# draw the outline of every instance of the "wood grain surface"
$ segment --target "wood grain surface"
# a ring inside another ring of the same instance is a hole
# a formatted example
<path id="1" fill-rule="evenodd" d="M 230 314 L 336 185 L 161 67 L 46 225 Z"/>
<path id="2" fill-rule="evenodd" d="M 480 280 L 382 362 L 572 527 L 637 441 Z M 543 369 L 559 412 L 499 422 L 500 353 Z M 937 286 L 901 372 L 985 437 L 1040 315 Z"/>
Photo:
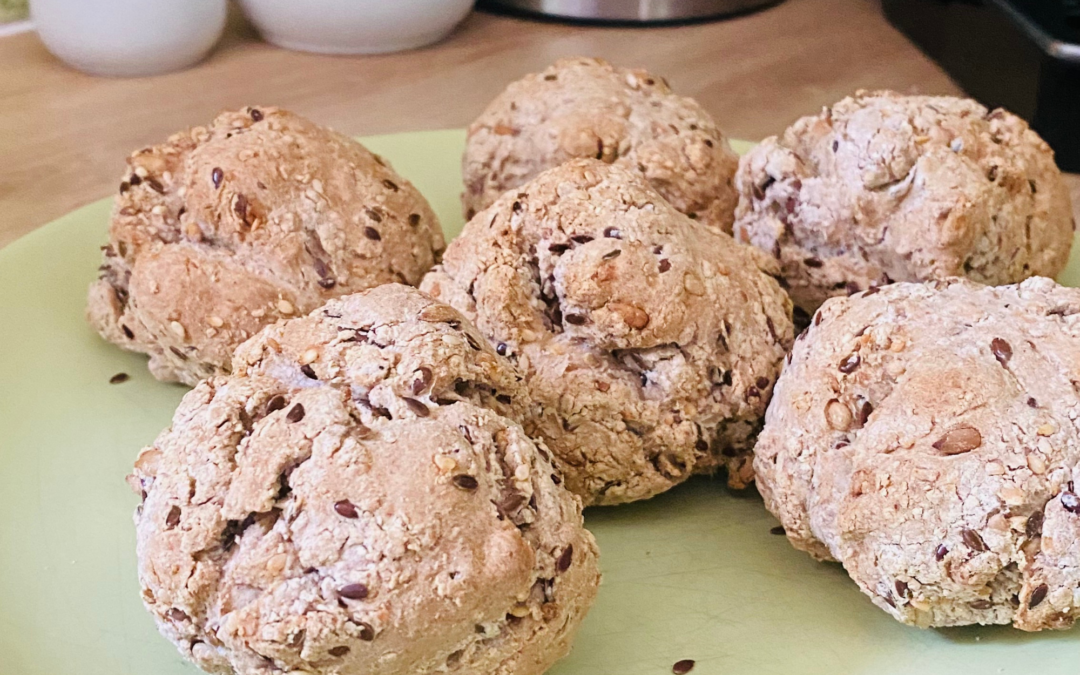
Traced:
<path id="1" fill-rule="evenodd" d="M 887 23 L 876 0 L 791 0 L 771 9 L 718 22 L 647 29 L 574 26 L 474 12 L 449 38 L 429 48 L 386 56 L 332 57 L 286 51 L 261 42 L 250 26 L 234 14 L 222 43 L 203 63 L 182 72 L 140 79 L 100 79 L 71 70 L 50 55 L 32 32 L 0 40 L 0 247 L 75 207 L 111 194 L 119 180 L 125 156 L 134 149 L 160 141 L 175 130 L 209 121 L 219 111 L 249 104 L 282 106 L 353 135 L 465 126 L 511 80 L 567 55 L 601 56 L 622 65 L 643 66 L 665 76 L 679 92 L 699 98 L 732 137 L 755 139 L 777 132 L 795 119 L 860 88 L 892 88 L 903 92 L 959 93 L 959 89 L 941 70 Z M 1073 180 L 1074 202 L 1080 206 L 1080 180 Z"/>

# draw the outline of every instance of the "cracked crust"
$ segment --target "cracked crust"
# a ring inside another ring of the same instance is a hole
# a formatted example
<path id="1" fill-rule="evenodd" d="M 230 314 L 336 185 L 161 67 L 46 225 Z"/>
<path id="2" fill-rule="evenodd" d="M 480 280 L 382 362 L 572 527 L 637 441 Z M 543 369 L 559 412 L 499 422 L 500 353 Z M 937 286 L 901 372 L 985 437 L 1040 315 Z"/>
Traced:
<path id="1" fill-rule="evenodd" d="M 923 627 L 1011 623 L 1024 630 L 1069 627 L 1080 611 L 1080 504 L 1074 486 L 1080 461 L 1078 340 L 1080 336 L 1080 290 L 1064 288 L 1045 278 L 1033 278 L 1018 285 L 992 288 L 956 278 L 924 285 L 903 283 L 825 302 L 796 346 L 777 386 L 755 453 L 756 481 L 769 509 L 779 518 L 793 544 L 820 559 L 837 559 L 874 603 L 902 622 Z"/>
<path id="2" fill-rule="evenodd" d="M 311 315 L 270 326 L 236 351 L 237 374 L 206 379 L 184 398 L 169 429 L 139 455 L 131 481 L 144 500 L 135 517 L 143 601 L 162 631 L 185 656 L 212 674 L 269 675 L 286 672 L 386 675 L 445 672 L 538 675 L 569 650 L 573 635 L 595 596 L 599 579 L 595 541 L 583 527 L 580 501 L 562 488 L 546 451 L 512 421 L 528 409 L 515 369 L 492 351 L 459 313 L 404 286 L 388 285 L 333 301 Z"/>
<path id="3" fill-rule="evenodd" d="M 727 234 L 698 226 L 662 199 L 638 174 L 595 160 L 575 160 L 544 173 L 517 192 L 508 193 L 470 221 L 420 287 L 427 293 L 452 305 L 474 320 L 482 333 L 521 368 L 540 415 L 525 422 L 529 431 L 545 439 L 567 477 L 567 486 L 589 504 L 613 504 L 647 498 L 678 484 L 695 472 L 711 472 L 725 465 L 731 485 L 743 487 L 752 479 L 749 452 L 792 335 L 791 303 L 772 276 L 774 262 L 751 247 L 740 246 Z"/>
<path id="4" fill-rule="evenodd" d="M 732 182 L 739 160 L 713 119 L 695 100 L 674 94 L 664 79 L 642 70 L 616 68 L 600 59 L 576 58 L 560 60 L 541 73 L 531 74 L 509 85 L 469 128 L 462 170 L 465 184 L 463 203 L 467 218 L 491 205 L 504 191 L 521 186 L 545 170 L 575 158 L 594 158 L 638 172 L 665 198 L 679 210 L 709 226 L 731 232 L 736 196 Z"/>
<path id="5" fill-rule="evenodd" d="M 990 111 L 972 100 L 947 97 L 907 96 L 886 92 L 859 92 L 816 115 L 800 119 L 779 137 L 769 137 L 742 159 L 736 181 L 739 198 L 735 228 L 736 238 L 767 251 L 779 260 L 791 295 L 799 311 L 810 314 L 827 298 L 898 281 L 923 281 L 961 275 L 991 285 L 1015 283 L 1031 276 L 1057 276 L 1067 263 L 1073 232 L 1070 198 L 1050 148 L 1023 120 L 1003 110 Z"/>
<path id="6" fill-rule="evenodd" d="M 170 137 L 166 143 L 133 153 L 114 205 L 110 234 L 98 280 L 90 288 L 87 313 L 91 324 L 105 339 L 126 349 L 150 355 L 149 368 L 157 379 L 193 385 L 203 377 L 229 372 L 233 348 L 275 319 L 304 315 L 329 299 L 389 282 L 417 284 L 445 246 L 439 222 L 422 196 L 381 159 L 356 142 L 277 108 L 249 108 L 222 114 L 206 127 L 197 127 Z"/>

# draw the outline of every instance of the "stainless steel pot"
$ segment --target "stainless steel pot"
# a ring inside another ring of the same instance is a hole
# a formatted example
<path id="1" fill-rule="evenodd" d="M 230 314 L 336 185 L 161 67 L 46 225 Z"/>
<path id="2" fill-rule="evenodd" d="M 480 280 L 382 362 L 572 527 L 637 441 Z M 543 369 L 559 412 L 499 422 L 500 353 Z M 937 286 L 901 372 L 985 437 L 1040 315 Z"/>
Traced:
<path id="1" fill-rule="evenodd" d="M 779 0 L 487 0 L 480 5 L 503 8 L 555 18 L 576 20 L 648 23 L 688 20 L 717 16 L 745 11 L 772 4 L 776 4 Z"/>

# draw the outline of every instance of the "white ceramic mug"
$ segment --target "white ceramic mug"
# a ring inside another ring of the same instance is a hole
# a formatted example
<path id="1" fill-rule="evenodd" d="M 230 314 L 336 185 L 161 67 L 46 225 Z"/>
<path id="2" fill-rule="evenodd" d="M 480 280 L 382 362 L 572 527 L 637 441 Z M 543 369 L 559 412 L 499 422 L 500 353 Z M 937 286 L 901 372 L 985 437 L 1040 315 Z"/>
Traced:
<path id="1" fill-rule="evenodd" d="M 331 54 L 369 54 L 406 50 L 430 44 L 443 38 L 469 13 L 474 0 L 303 0 L 239 0 L 245 14 L 268 42 L 290 49 Z"/>
<path id="2" fill-rule="evenodd" d="M 219 40 L 226 21 L 226 0 L 30 0 L 31 16 L 39 35 L 50 52 L 77 69 L 96 75 L 133 77 L 162 73 L 186 67 L 202 59 Z"/>

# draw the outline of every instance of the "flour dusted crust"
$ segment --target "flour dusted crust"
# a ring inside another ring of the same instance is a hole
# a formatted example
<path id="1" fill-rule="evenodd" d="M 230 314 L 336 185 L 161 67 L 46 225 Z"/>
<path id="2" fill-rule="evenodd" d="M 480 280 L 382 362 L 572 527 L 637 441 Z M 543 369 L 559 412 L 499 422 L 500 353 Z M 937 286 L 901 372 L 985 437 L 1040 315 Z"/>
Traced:
<path id="1" fill-rule="evenodd" d="M 531 74 L 509 85 L 470 127 L 462 168 L 465 185 L 463 200 L 467 218 L 490 205 L 503 192 L 523 185 L 541 172 L 575 158 L 596 158 L 637 172 L 679 210 L 709 226 L 731 232 L 736 197 L 732 182 L 739 160 L 713 119 L 695 100 L 674 94 L 664 79 L 642 70 L 617 68 L 600 59 L 576 58 L 560 60 L 541 73 Z"/>
<path id="2" fill-rule="evenodd" d="M 668 204 L 638 173 L 596 160 L 575 160 L 544 173 L 475 216 L 422 283 L 423 291 L 452 305 L 471 318 L 487 338 L 520 366 L 540 414 L 525 427 L 545 440 L 565 473 L 567 486 L 589 504 L 612 504 L 647 498 L 678 484 L 695 472 L 711 472 L 726 465 L 731 485 L 743 487 L 752 479 L 748 454 L 792 335 L 791 303 L 771 275 L 774 261 L 718 231 L 701 227 Z"/>
<path id="3" fill-rule="evenodd" d="M 124 348 L 150 355 L 149 369 L 157 379 L 194 384 L 205 376 L 229 372 L 234 347 L 275 319 L 300 316 L 338 296 L 390 282 L 417 283 L 445 245 L 438 221 L 423 197 L 380 158 L 356 142 L 277 108 L 251 108 L 222 114 L 206 127 L 197 127 L 172 136 L 167 142 L 132 153 L 116 200 L 99 280 L 90 287 L 88 319 L 104 338 Z"/>
<path id="4" fill-rule="evenodd" d="M 272 325 L 237 350 L 233 375 L 207 378 L 184 398 L 169 429 L 139 455 L 131 482 L 145 499 L 136 516 L 139 570 L 144 602 L 163 632 L 185 656 L 210 673 L 250 675 L 281 673 L 397 675 L 444 672 L 538 675 L 569 650 L 573 634 L 595 596 L 599 579 L 595 541 L 582 525 L 580 500 L 564 490 L 543 446 L 531 441 L 514 419 L 528 409 L 515 369 L 488 346 L 460 314 L 404 286 L 390 285 L 330 302 L 309 316 Z"/>
<path id="5" fill-rule="evenodd" d="M 1076 419 L 1080 416 L 1080 290 L 1061 287 L 1046 278 L 1032 278 L 1018 285 L 992 288 L 956 278 L 922 285 L 904 283 L 828 301 L 821 307 L 778 382 L 755 453 L 757 487 L 795 545 L 818 558 L 838 560 L 877 605 L 901 621 L 922 627 L 1011 623 L 1024 630 L 1070 627 L 1080 612 L 1080 498 L 1077 493 L 1080 440 Z"/>
<path id="6" fill-rule="evenodd" d="M 737 239 L 756 245 L 778 259 L 795 306 L 810 314 L 827 298 L 897 281 L 921 281 L 961 275 L 991 285 L 1013 283 L 1035 275 L 1055 277 L 1066 265 L 1073 236 L 1072 216 L 1068 192 L 1049 146 L 1021 119 L 1001 109 L 990 111 L 972 100 L 949 97 L 908 96 L 887 92 L 859 92 L 816 115 L 800 119 L 778 137 L 769 137 L 742 159 L 736 182 L 739 198 L 735 229 Z"/>

